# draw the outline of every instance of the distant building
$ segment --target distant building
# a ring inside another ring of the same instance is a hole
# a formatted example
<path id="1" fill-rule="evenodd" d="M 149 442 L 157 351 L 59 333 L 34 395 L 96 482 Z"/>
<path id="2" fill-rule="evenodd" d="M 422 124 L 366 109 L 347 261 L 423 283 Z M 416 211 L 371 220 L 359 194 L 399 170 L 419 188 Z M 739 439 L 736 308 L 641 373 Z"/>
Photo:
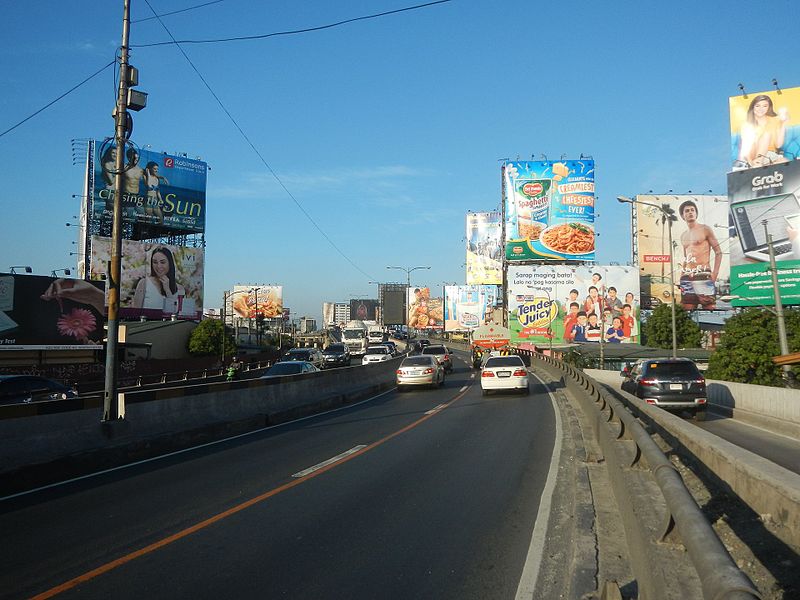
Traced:
<path id="1" fill-rule="evenodd" d="M 310 333 L 316 331 L 317 327 L 316 323 L 316 319 L 308 317 L 300 317 L 300 333 Z"/>

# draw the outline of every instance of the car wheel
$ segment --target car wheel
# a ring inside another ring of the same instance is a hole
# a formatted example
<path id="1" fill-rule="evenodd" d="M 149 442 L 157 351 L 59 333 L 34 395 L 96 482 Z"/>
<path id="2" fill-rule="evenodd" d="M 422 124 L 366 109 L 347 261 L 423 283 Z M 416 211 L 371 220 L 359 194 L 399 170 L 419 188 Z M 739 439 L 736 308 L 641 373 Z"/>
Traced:
<path id="1" fill-rule="evenodd" d="M 529 385 L 526 385 L 526 387 L 522 389 L 522 391 L 523 395 L 527 396 L 530 394 L 530 390 Z"/>
<path id="2" fill-rule="evenodd" d="M 398 393 L 403 392 L 405 389 L 402 385 L 398 384 L 397 383 L 396 389 Z"/>
<path id="3" fill-rule="evenodd" d="M 489 391 L 485 389 L 482 389 L 482 396 L 487 396 L 489 395 Z"/>
<path id="4" fill-rule="evenodd" d="M 693 413 L 693 419 L 697 421 L 705 421 L 706 419 L 706 409 L 696 409 Z"/>

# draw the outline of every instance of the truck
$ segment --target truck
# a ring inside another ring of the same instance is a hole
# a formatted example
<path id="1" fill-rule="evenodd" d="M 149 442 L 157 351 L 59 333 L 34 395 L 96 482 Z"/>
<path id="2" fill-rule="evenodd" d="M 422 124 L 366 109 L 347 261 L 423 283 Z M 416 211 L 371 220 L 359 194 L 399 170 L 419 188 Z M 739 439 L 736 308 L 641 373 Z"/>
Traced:
<path id="1" fill-rule="evenodd" d="M 368 335 L 368 329 L 366 324 L 360 320 L 350 320 L 342 330 L 342 341 L 347 347 L 352 357 L 360 357 L 364 355 L 369 344 Z"/>
<path id="2" fill-rule="evenodd" d="M 370 344 L 379 344 L 383 342 L 388 341 L 388 334 L 384 331 L 382 326 L 378 325 L 368 325 L 368 340 Z"/>

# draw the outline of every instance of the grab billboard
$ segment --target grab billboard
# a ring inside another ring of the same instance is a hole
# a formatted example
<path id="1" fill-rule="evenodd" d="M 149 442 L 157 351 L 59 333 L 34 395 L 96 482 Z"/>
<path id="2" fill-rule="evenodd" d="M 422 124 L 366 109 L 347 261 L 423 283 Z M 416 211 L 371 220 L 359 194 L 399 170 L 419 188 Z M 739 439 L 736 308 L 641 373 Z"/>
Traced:
<path id="1" fill-rule="evenodd" d="M 609 343 L 639 343 L 640 337 L 639 274 L 634 267 L 607 266 L 529 265 L 508 267 L 508 320 L 512 343 L 556 344 L 587 343 L 598 343 L 602 340 Z"/>
<path id="2" fill-rule="evenodd" d="M 482 325 L 486 324 L 492 318 L 494 309 L 500 304 L 499 291 L 499 285 L 469 285 L 463 286 L 453 285 L 444 287 L 444 331 L 456 331 L 473 330 Z"/>
<path id="3" fill-rule="evenodd" d="M 590 261 L 595 259 L 595 203 L 594 160 L 509 162 L 504 165 L 505 183 L 505 253 L 507 261 Z"/>
<path id="4" fill-rule="evenodd" d="M 776 303 L 770 268 L 770 240 L 776 261 L 779 290 L 783 305 L 800 305 L 800 185 L 800 161 L 796 161 L 728 173 L 728 188 L 731 219 L 734 229 L 730 244 L 731 278 L 730 292 L 733 306 L 770 306 Z"/>
<path id="5" fill-rule="evenodd" d="M 501 238 L 501 212 L 479 212 L 477 213 L 468 213 L 466 217 L 466 284 L 471 285 L 491 284 L 498 285 L 502 283 L 502 256 L 503 246 Z"/>
<path id="6" fill-rule="evenodd" d="M 124 224 L 145 226 L 177 233 L 202 233 L 205 229 L 207 164 L 200 160 L 127 146 L 121 203 Z M 117 147 L 110 141 L 96 141 L 95 145 L 94 170 L 91 217 L 93 221 L 110 223 L 113 217 L 114 193 Z"/>
<path id="7" fill-rule="evenodd" d="M 647 309 L 659 303 L 669 303 L 672 297 L 687 310 L 701 309 L 706 310 L 729 309 L 730 304 L 719 299 L 730 293 L 730 261 L 728 251 L 728 199 L 724 195 L 638 195 L 632 206 L 636 224 L 635 234 L 637 243 L 643 301 Z M 669 223 L 664 217 L 664 208 L 671 210 L 676 219 L 672 223 L 673 248 L 669 247 Z M 670 264 L 674 269 L 673 278 L 675 289 L 670 291 Z"/>
<path id="8" fill-rule="evenodd" d="M 0 350 L 101 349 L 104 337 L 105 293 L 105 282 L 89 282 L 85 280 L 28 275 L 2 274 L 0 278 Z"/>
<path id="9" fill-rule="evenodd" d="M 120 286 L 120 316 L 124 318 L 141 317 L 160 319 L 167 316 L 190 320 L 200 320 L 203 310 L 204 249 L 149 242 L 122 240 L 122 266 Z M 98 281 L 108 278 L 107 267 L 111 259 L 112 239 L 93 235 L 90 266 L 90 279 Z"/>

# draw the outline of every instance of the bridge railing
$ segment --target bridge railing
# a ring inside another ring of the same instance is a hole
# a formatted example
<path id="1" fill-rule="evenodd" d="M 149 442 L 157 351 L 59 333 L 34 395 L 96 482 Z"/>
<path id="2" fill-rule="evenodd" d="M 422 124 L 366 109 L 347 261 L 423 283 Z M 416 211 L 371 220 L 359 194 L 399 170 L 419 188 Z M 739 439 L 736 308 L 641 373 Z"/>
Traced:
<path id="1" fill-rule="evenodd" d="M 749 599 L 761 597 L 759 593 L 744 573 L 738 568 L 686 487 L 679 473 L 635 416 L 624 405 L 590 377 L 566 363 L 541 354 L 518 351 L 531 357 L 533 366 L 538 360 L 561 373 L 565 385 L 573 389 L 583 411 L 594 425 L 594 434 L 608 464 L 610 480 L 619 503 L 630 547 L 632 568 L 639 584 L 642 597 L 662 597 L 664 593 L 660 566 L 648 550 L 656 544 L 678 537 L 683 544 L 698 575 L 705 598 Z M 652 531 L 624 501 L 630 491 L 626 488 L 625 471 L 638 468 L 649 469 L 663 497 L 666 512 L 656 541 L 651 539 Z"/>

